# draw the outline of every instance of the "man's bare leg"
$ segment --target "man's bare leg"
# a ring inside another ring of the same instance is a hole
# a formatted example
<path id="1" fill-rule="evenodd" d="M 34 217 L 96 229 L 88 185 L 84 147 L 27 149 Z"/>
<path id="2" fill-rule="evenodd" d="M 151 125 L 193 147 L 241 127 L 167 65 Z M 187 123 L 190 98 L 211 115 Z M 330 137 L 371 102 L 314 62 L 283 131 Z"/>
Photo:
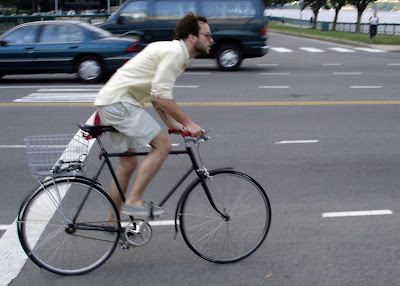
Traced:
<path id="1" fill-rule="evenodd" d="M 171 144 L 169 139 L 167 135 L 161 130 L 156 137 L 151 141 L 152 151 L 145 157 L 143 161 L 140 165 L 137 173 L 136 178 L 128 198 L 127 198 L 125 202 L 127 205 L 138 206 L 142 206 L 143 202 L 142 195 L 146 187 L 158 171 L 162 165 L 171 150 Z"/>
<path id="2" fill-rule="evenodd" d="M 128 156 L 126 157 L 119 157 L 120 164 L 116 170 L 115 169 L 116 176 L 120 185 L 122 191 L 125 195 L 129 184 L 130 178 L 134 171 L 137 165 L 137 156 Z M 117 208 L 118 212 L 121 210 L 122 200 L 115 182 L 113 179 L 110 186 L 110 196 Z M 110 211 L 108 219 L 110 225 L 114 225 L 113 221 L 116 219 L 113 216 L 111 211 Z M 136 152 L 136 150 L 132 148 L 126 152 Z"/>

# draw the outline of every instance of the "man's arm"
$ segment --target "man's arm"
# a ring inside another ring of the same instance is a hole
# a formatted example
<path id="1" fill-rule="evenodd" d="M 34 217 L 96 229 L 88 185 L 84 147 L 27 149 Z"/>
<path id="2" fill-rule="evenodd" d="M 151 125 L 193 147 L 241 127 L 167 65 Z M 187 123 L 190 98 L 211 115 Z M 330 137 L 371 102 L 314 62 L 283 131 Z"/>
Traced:
<path id="1" fill-rule="evenodd" d="M 184 128 L 188 131 L 194 136 L 200 136 L 202 131 L 200 127 L 191 121 L 189 117 L 181 110 L 173 99 L 167 99 L 163 98 L 155 97 L 152 103 L 156 110 L 159 115 L 168 127 L 177 130 L 175 123 L 173 119 L 182 124 Z"/>

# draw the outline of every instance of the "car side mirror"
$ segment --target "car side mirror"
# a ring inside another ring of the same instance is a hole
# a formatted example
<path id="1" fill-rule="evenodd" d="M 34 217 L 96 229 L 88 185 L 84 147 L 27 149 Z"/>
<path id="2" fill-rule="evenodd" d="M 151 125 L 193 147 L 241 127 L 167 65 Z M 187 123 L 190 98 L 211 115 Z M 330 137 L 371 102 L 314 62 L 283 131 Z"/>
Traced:
<path id="1" fill-rule="evenodd" d="M 1 47 L 2 46 L 7 46 L 8 43 L 6 41 L 2 40 L 0 42 Z"/>

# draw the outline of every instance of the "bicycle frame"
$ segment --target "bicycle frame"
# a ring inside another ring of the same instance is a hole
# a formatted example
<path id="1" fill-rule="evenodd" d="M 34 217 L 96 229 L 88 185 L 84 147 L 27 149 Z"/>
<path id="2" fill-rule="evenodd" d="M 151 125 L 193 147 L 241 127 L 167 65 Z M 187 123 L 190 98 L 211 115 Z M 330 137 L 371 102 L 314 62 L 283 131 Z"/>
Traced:
<path id="1" fill-rule="evenodd" d="M 229 217 L 218 209 L 213 200 L 205 179 L 210 179 L 208 172 L 204 167 L 200 168 L 189 141 L 185 139 L 185 150 L 172 150 L 168 155 L 176 155 L 187 154 L 192 162 L 192 167 L 188 169 L 171 190 L 167 194 L 161 201 L 158 205 L 163 206 L 168 199 L 172 196 L 181 185 L 189 176 L 194 170 L 201 183 L 209 201 L 211 205 L 215 210 L 219 214 L 228 221 Z M 105 165 L 107 165 L 108 168 L 116 185 L 122 200 L 125 201 L 126 198 L 123 192 L 119 183 L 110 159 L 110 158 L 115 157 L 138 156 L 146 156 L 150 152 L 136 152 L 114 153 L 108 153 L 105 149 L 101 140 L 97 135 L 96 140 L 101 150 L 99 155 L 100 159 L 103 158 L 102 163 L 96 174 L 93 179 L 96 183 Z M 174 220 L 177 221 L 177 213 Z M 179 205 L 178 203 L 177 212 Z"/>

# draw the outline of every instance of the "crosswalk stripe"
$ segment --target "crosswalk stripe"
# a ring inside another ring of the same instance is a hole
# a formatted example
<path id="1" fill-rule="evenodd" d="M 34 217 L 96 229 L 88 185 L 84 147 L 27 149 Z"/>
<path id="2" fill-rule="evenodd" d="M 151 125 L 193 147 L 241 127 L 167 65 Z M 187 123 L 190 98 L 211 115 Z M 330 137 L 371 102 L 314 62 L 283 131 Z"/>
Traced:
<path id="1" fill-rule="evenodd" d="M 366 48 L 361 47 L 358 47 L 354 48 L 354 49 L 362 51 L 377 53 L 382 53 L 386 51 L 376 49 Z"/>
<path id="2" fill-rule="evenodd" d="M 325 51 L 320 49 L 309 47 L 301 47 L 298 49 L 313 53 L 320 53 Z"/>
<path id="3" fill-rule="evenodd" d="M 289 53 L 293 52 L 293 50 L 281 47 L 271 47 L 270 49 L 274 51 L 276 51 L 282 53 Z"/>
<path id="4" fill-rule="evenodd" d="M 350 49 L 339 47 L 331 47 L 327 49 L 343 53 L 351 53 L 356 51 Z"/>
<path id="5" fill-rule="evenodd" d="M 25 97 L 24 97 L 13 101 L 16 102 L 42 102 L 40 103 L 49 102 L 86 102 L 84 103 L 90 102 L 94 102 L 94 101 L 96 97 L 97 93 L 81 93 L 77 94 L 69 93 L 54 93 L 56 94 L 48 93 L 33 93 Z"/>

